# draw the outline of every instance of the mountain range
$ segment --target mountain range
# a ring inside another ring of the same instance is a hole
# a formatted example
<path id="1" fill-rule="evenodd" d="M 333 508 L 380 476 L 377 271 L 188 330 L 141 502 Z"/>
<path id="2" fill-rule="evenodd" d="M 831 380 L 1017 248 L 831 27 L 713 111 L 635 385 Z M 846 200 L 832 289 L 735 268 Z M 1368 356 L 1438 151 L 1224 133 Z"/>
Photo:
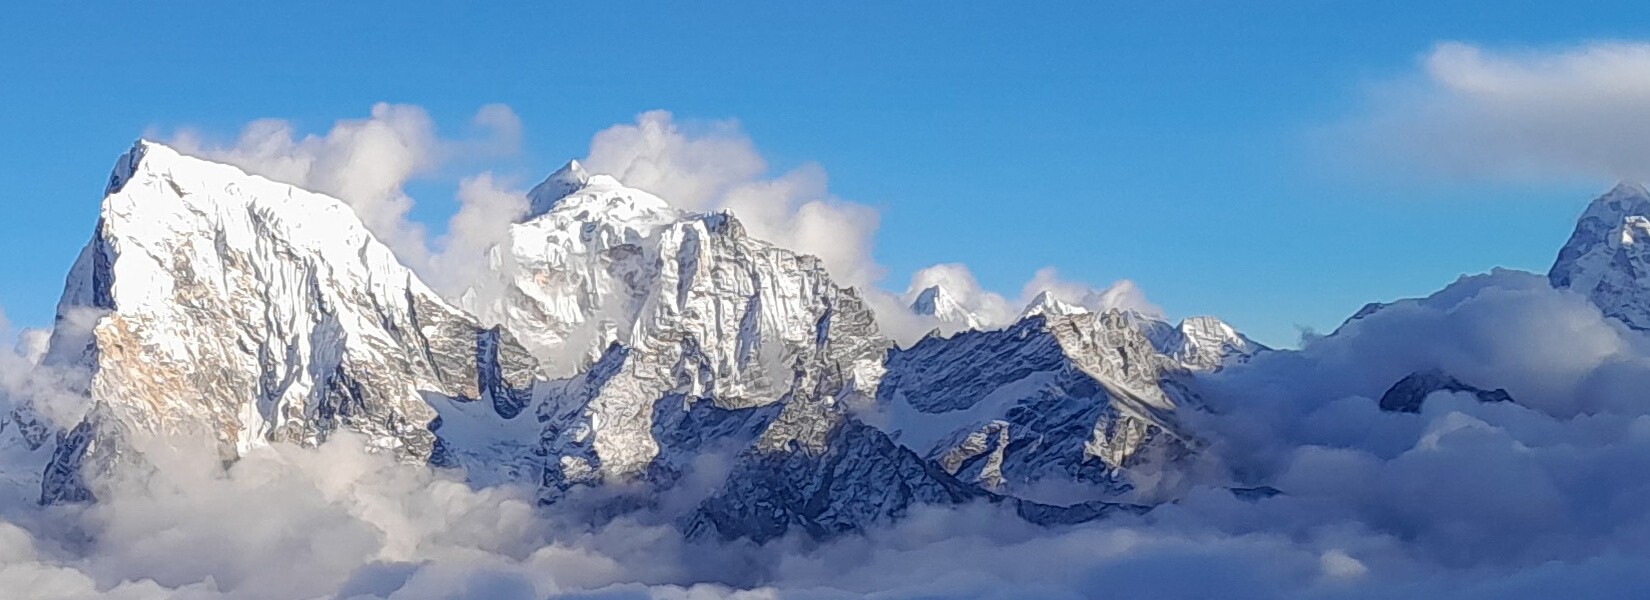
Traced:
<path id="1" fill-rule="evenodd" d="M 487 254 L 487 267 L 462 294 L 438 295 L 368 230 L 345 202 L 141 141 L 116 161 L 93 234 L 69 272 L 42 367 L 56 374 L 63 394 L 27 400 L 0 420 L 5 475 L 38 489 L 41 504 L 95 502 L 110 478 L 142 475 L 147 444 L 197 444 L 226 464 L 267 444 L 318 445 L 345 431 L 375 451 L 462 474 L 473 486 L 518 485 L 534 489 L 540 505 L 600 519 L 643 512 L 669 519 L 689 535 L 762 541 L 794 533 L 823 538 L 898 519 L 920 504 L 1006 503 L 1033 523 L 1072 523 L 1173 500 L 1172 490 L 1144 490 L 1137 475 L 1177 470 L 1204 446 L 1190 416 L 1207 409 L 1203 378 L 1271 351 L 1213 316 L 1172 321 L 1130 310 L 1093 311 L 1042 293 L 1008 326 L 990 327 L 939 285 L 918 291 L 908 309 L 937 328 L 919 341 L 902 346 L 883 333 L 862 291 L 837 283 L 819 259 L 752 237 L 732 212 L 684 213 L 659 197 L 570 162 L 528 193 L 528 211 Z M 1625 183 L 1591 203 L 1548 275 L 1552 286 L 1585 295 L 1604 313 L 1636 329 L 1650 328 L 1649 192 Z M 1403 378 L 1379 402 L 1386 410 L 1413 411 L 1434 391 L 1470 391 L 1491 402 L 1517 400 L 1430 370 Z M 1371 303 L 1354 320 L 1391 306 Z"/>

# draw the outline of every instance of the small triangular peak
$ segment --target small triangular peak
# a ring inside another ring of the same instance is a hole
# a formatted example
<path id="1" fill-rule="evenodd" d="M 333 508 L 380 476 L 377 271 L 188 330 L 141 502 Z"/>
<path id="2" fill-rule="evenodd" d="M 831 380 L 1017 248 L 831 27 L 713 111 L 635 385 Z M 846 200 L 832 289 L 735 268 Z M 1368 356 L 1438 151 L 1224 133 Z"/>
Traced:
<path id="1" fill-rule="evenodd" d="M 1228 364 L 1245 362 L 1251 357 L 1261 352 L 1270 351 L 1268 347 L 1252 340 L 1221 319 L 1211 316 L 1195 316 L 1184 319 L 1174 328 L 1178 331 L 1179 342 L 1173 353 L 1184 364 L 1193 369 L 1216 370 Z"/>
<path id="2" fill-rule="evenodd" d="M 105 191 L 105 195 L 116 193 L 126 184 L 137 171 L 142 162 L 150 143 L 146 140 L 138 139 L 128 151 L 119 157 L 110 175 Z"/>
<path id="3" fill-rule="evenodd" d="M 591 183 L 591 176 L 577 159 L 570 161 L 532 189 L 529 193 L 530 209 L 526 218 L 531 218 L 548 212 L 563 198 L 582 189 Z"/>
<path id="4" fill-rule="evenodd" d="M 1599 219 L 1615 225 L 1630 216 L 1650 216 L 1650 191 L 1641 183 L 1629 181 L 1622 181 L 1591 202 L 1578 220 Z"/>
<path id="5" fill-rule="evenodd" d="M 924 315 L 935 315 L 951 307 L 955 306 L 955 302 L 944 288 L 938 285 L 933 285 L 922 290 L 911 303 L 911 307 L 914 312 Z"/>
<path id="6" fill-rule="evenodd" d="M 162 143 L 147 139 L 140 138 L 124 153 L 118 158 L 111 172 L 105 191 L 106 196 L 118 192 L 139 173 L 147 169 L 157 172 L 164 172 L 176 169 L 189 169 L 188 164 L 207 165 L 222 169 L 222 165 L 197 158 L 185 156 L 176 150 Z"/>
<path id="7" fill-rule="evenodd" d="M 933 317 L 941 322 L 959 325 L 969 329 L 979 329 L 982 325 L 981 321 L 974 313 L 957 301 L 953 295 L 940 285 L 935 284 L 921 290 L 911 302 L 909 308 L 918 315 Z"/>
<path id="8" fill-rule="evenodd" d="M 1628 181 L 1623 180 L 1619 182 L 1606 193 L 1603 198 L 1620 197 L 1633 197 L 1650 199 L 1650 189 L 1647 189 L 1646 185 L 1640 182 Z"/>
<path id="9" fill-rule="evenodd" d="M 1055 298 L 1050 291 L 1046 290 L 1038 293 L 1022 312 L 1019 318 L 1023 319 L 1027 317 L 1039 315 L 1050 316 L 1063 316 L 1089 312 L 1085 308 Z"/>

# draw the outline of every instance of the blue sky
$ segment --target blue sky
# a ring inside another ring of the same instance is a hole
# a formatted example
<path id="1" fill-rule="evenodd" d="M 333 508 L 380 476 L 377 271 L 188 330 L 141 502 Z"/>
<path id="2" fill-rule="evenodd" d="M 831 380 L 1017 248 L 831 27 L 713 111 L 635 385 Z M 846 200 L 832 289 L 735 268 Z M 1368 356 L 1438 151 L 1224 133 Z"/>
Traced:
<path id="1" fill-rule="evenodd" d="M 362 117 L 379 100 L 420 106 L 455 134 L 484 103 L 507 103 L 525 121 L 525 147 L 518 157 L 447 166 L 407 188 L 419 202 L 413 216 L 437 227 L 453 209 L 457 177 L 483 167 L 528 182 L 587 151 L 592 134 L 651 109 L 670 109 L 679 120 L 737 120 L 777 171 L 815 161 L 829 173 L 832 193 L 881 211 L 876 259 L 889 270 L 886 287 L 900 290 L 912 271 L 937 262 L 967 262 L 986 286 L 1013 294 L 1039 267 L 1057 266 L 1065 278 L 1097 284 L 1130 278 L 1172 316 L 1216 313 L 1268 344 L 1293 344 L 1297 325 L 1329 330 L 1366 302 L 1427 294 L 1459 276 L 1499 266 L 1545 271 L 1586 201 L 1613 183 L 1602 170 L 1527 177 L 1440 174 L 1362 157 L 1372 150 L 1332 134 L 1360 122 L 1419 72 L 1421 61 L 1442 42 L 1457 41 L 1496 52 L 1554 52 L 1595 41 L 1643 38 L 1650 15 L 1632 3 L 1593 3 L 1589 8 L 1519 2 L 1245 2 L 1081 3 L 958 8 L 950 3 L 724 3 L 711 7 L 666 3 L 379 4 L 290 2 L 278 7 L 187 3 L 27 4 L 8 8 L 9 31 L 0 40 L 0 181 L 7 217 L 0 220 L 0 254 L 14 258 L 0 271 L 0 305 L 17 325 L 47 325 L 68 266 L 93 229 L 102 183 L 115 157 L 139 134 L 187 127 L 228 137 L 253 118 L 278 117 L 322 133 L 337 119 Z"/>

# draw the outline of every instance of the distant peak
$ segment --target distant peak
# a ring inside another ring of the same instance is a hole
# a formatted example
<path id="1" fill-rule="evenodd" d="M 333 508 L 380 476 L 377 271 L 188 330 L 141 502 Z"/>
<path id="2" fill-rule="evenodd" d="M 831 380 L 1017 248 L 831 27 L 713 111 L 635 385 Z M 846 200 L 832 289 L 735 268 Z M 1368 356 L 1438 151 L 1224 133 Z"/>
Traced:
<path id="1" fill-rule="evenodd" d="M 940 321 L 960 325 L 969 329 L 978 329 L 983 325 L 978 317 L 960 303 L 943 287 L 937 284 L 922 289 L 908 307 L 916 314 L 933 317 Z"/>
<path id="2" fill-rule="evenodd" d="M 1623 180 L 1592 202 L 1583 216 L 1584 219 L 1590 216 L 1615 221 L 1624 216 L 1635 215 L 1643 216 L 1650 213 L 1650 191 L 1641 183 Z"/>
<path id="3" fill-rule="evenodd" d="M 571 160 L 551 175 L 551 179 L 580 184 L 581 185 L 589 180 L 589 176 L 581 163 L 577 159 Z"/>
<path id="4" fill-rule="evenodd" d="M 531 218 L 548 212 L 562 199 L 588 185 L 591 180 L 591 176 L 577 159 L 570 161 L 553 173 L 529 192 L 530 210 L 526 218 Z"/>
<path id="5" fill-rule="evenodd" d="M 1608 316 L 1615 317 L 1634 329 L 1650 330 L 1650 284 L 1642 275 L 1650 261 L 1650 227 L 1650 192 L 1641 183 L 1622 181 L 1590 203 L 1577 221 L 1572 234 L 1560 251 L 1548 273 L 1549 284 L 1557 288 L 1575 290 L 1584 294 Z"/>
<path id="6" fill-rule="evenodd" d="M 1070 315 L 1087 312 L 1084 308 L 1055 298 L 1050 291 L 1044 290 L 1036 295 L 1021 313 L 1021 319 L 1035 315 L 1054 316 Z"/>
<path id="7" fill-rule="evenodd" d="M 912 309 L 921 314 L 934 315 L 939 308 L 953 303 L 949 294 L 940 285 L 933 285 L 922 290 L 916 297 L 912 303 Z"/>
<path id="8" fill-rule="evenodd" d="M 1643 183 L 1623 180 L 1619 182 L 1606 193 L 1602 198 L 1630 197 L 1635 198 L 1650 198 L 1650 192 Z"/>

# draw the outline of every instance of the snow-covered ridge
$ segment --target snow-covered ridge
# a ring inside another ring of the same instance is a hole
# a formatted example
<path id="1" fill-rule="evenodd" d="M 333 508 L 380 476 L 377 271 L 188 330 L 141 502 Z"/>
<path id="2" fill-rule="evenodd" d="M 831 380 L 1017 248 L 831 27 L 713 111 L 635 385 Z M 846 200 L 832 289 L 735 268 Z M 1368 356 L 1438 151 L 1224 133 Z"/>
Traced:
<path id="1" fill-rule="evenodd" d="M 910 348 L 892 350 L 879 399 L 901 441 L 937 461 L 948 472 L 998 491 L 1022 495 L 1052 482 L 1088 484 L 1098 493 L 1116 492 L 1127 486 L 1125 470 L 1146 462 L 1170 460 L 1196 447 L 1194 437 L 1183 431 L 1174 414 L 1193 398 L 1186 387 L 1192 371 L 1217 369 L 1263 350 L 1218 320 L 1209 317 L 1189 319 L 1177 326 L 1135 313 L 1114 310 L 1099 314 L 1076 308 L 1068 314 L 1037 314 L 1003 330 L 963 332 L 950 337 L 930 336 Z"/>
<path id="2" fill-rule="evenodd" d="M 226 461 L 253 446 L 279 440 L 314 445 L 340 426 L 366 434 L 371 445 L 420 461 L 429 455 L 435 438 L 426 425 L 436 416 L 424 395 L 488 401 L 507 413 L 534 379 L 535 364 L 505 333 L 483 329 L 477 321 L 443 301 L 370 234 L 350 208 L 339 200 L 251 175 L 233 167 L 184 156 L 162 145 L 142 140 L 116 162 L 96 232 L 69 274 L 47 362 L 78 365 L 87 373 L 88 417 L 76 429 L 105 437 L 122 434 L 207 437 Z M 76 448 L 64 445 L 53 460 L 59 471 L 72 476 L 90 449 L 96 462 L 109 463 L 123 442 L 111 438 Z M 75 481 L 46 482 L 73 497 Z M 96 315 L 88 327 L 72 327 L 86 314 Z"/>
<path id="3" fill-rule="evenodd" d="M 1560 251 L 1549 273 L 1549 281 L 1556 288 L 1574 290 L 1587 296 L 1607 315 L 1617 318 L 1634 329 L 1650 329 L 1650 192 L 1641 184 L 1623 182 L 1592 202 L 1582 214 L 1571 237 Z"/>
<path id="4" fill-rule="evenodd" d="M 699 427 L 708 419 L 736 419 L 744 425 L 715 435 L 772 448 L 824 448 L 847 403 L 874 393 L 887 343 L 879 334 L 870 311 L 852 290 L 835 285 L 818 260 L 749 237 L 731 213 L 681 213 L 657 197 L 602 175 L 586 176 L 582 186 L 565 193 L 555 185 L 574 169 L 569 166 L 536 188 L 534 203 L 548 210 L 512 227 L 508 239 L 495 250 L 494 271 L 503 293 L 483 303 L 475 293 L 469 301 L 484 319 L 521 332 L 528 346 L 568 380 L 551 384 L 540 414 L 547 427 L 541 452 L 547 457 L 546 479 L 559 485 L 631 480 L 667 465 L 688 463 L 690 456 L 671 454 L 696 449 L 704 432 L 673 431 L 672 426 Z M 747 412 L 775 406 L 778 411 L 752 420 Z M 452 448 L 457 456 L 483 454 L 475 448 Z"/>
<path id="5" fill-rule="evenodd" d="M 959 303 L 952 296 L 943 286 L 933 285 L 922 290 L 911 303 L 910 308 L 915 314 L 934 318 L 941 323 L 953 325 L 968 329 L 979 329 L 983 327 L 982 320 Z"/>

